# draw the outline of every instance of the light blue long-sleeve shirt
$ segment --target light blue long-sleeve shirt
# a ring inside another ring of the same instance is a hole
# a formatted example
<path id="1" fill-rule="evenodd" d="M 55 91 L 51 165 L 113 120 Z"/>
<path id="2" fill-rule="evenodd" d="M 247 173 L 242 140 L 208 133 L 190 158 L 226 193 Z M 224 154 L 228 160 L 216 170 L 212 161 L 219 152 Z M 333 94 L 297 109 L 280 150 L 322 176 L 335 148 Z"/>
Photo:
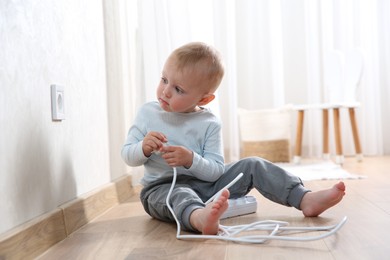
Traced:
<path id="1" fill-rule="evenodd" d="M 140 109 L 133 124 L 129 130 L 127 138 L 121 152 L 123 160 L 130 166 L 137 166 L 144 165 L 145 169 L 144 178 L 140 181 L 144 186 L 162 177 L 172 176 L 173 172 L 172 168 L 162 159 L 160 155 L 154 153 L 149 157 L 145 156 L 142 149 L 142 142 L 147 133 L 151 131 L 155 131 L 163 133 L 168 138 L 168 145 L 183 146 L 192 151 L 193 151 L 193 162 L 191 167 L 187 169 L 183 167 L 177 167 L 177 174 L 183 174 L 190 175 L 202 180 L 212 182 L 217 180 L 224 172 L 224 161 L 222 144 L 221 123 L 219 119 L 208 109 L 204 108 L 200 111 L 189 113 L 183 113 L 167 112 L 162 109 L 157 101 L 144 104 Z"/>

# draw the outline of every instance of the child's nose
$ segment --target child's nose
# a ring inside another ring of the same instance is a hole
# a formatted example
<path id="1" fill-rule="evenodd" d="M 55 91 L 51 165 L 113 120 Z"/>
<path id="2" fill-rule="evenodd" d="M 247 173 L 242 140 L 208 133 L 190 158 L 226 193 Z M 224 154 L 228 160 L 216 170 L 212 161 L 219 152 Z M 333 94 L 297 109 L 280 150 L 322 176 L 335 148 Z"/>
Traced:
<path id="1" fill-rule="evenodd" d="M 167 97 L 170 98 L 171 96 L 171 88 L 172 87 L 168 86 L 163 90 L 163 94 Z"/>

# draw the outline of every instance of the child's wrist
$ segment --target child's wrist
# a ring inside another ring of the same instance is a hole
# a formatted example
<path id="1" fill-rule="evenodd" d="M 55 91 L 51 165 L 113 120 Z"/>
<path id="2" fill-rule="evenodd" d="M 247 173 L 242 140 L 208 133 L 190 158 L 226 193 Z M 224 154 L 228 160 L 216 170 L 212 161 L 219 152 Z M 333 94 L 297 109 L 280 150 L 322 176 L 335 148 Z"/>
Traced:
<path id="1" fill-rule="evenodd" d="M 189 158 L 188 163 L 187 163 L 183 166 L 187 169 L 191 168 L 191 167 L 193 163 L 193 151 L 190 151 L 190 158 L 189 156 L 190 160 Z"/>

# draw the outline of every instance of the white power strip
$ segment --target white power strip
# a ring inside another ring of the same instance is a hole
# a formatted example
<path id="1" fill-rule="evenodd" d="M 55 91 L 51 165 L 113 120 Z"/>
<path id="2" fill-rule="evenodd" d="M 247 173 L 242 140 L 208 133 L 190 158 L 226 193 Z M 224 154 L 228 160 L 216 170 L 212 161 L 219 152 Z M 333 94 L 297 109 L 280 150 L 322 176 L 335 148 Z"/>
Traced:
<path id="1" fill-rule="evenodd" d="M 247 196 L 236 199 L 229 199 L 229 206 L 228 208 L 221 217 L 221 219 L 224 219 L 233 217 L 247 214 L 254 213 L 257 211 L 257 202 L 254 196 Z"/>

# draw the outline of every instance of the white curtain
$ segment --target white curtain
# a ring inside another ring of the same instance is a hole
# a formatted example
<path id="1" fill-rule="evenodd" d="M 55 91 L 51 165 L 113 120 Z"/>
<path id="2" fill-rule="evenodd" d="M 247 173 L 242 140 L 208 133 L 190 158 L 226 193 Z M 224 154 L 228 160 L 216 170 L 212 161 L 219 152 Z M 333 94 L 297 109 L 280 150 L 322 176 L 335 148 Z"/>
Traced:
<path id="1" fill-rule="evenodd" d="M 127 20 L 130 29 L 124 37 L 130 37 L 135 45 L 129 53 L 133 66 L 133 81 L 131 94 L 137 96 L 135 107 L 146 101 L 155 99 L 155 92 L 165 60 L 172 50 L 189 41 L 203 41 L 215 46 L 222 53 L 226 66 L 226 74 L 217 94 L 217 100 L 210 106 L 222 118 L 224 141 L 227 161 L 239 159 L 239 150 L 237 108 L 258 109 L 281 107 L 286 104 L 318 103 L 325 99 L 323 88 L 323 58 L 325 53 L 333 48 L 343 51 L 356 47 L 362 48 L 365 53 L 365 68 L 358 96 L 363 105 L 357 112 L 357 117 L 364 155 L 379 155 L 390 153 L 390 124 L 386 118 L 385 111 L 390 111 L 388 101 L 390 97 L 388 68 L 390 64 L 390 19 L 390 2 L 383 0 L 348 0 L 344 1 L 296 0 L 241 0 L 133 0 L 124 2 L 132 18 Z M 317 156 L 321 155 L 322 139 L 320 114 L 314 111 L 305 118 L 303 156 Z M 342 122 L 344 150 L 345 154 L 353 154 L 354 150 L 348 118 L 342 114 Z"/>

